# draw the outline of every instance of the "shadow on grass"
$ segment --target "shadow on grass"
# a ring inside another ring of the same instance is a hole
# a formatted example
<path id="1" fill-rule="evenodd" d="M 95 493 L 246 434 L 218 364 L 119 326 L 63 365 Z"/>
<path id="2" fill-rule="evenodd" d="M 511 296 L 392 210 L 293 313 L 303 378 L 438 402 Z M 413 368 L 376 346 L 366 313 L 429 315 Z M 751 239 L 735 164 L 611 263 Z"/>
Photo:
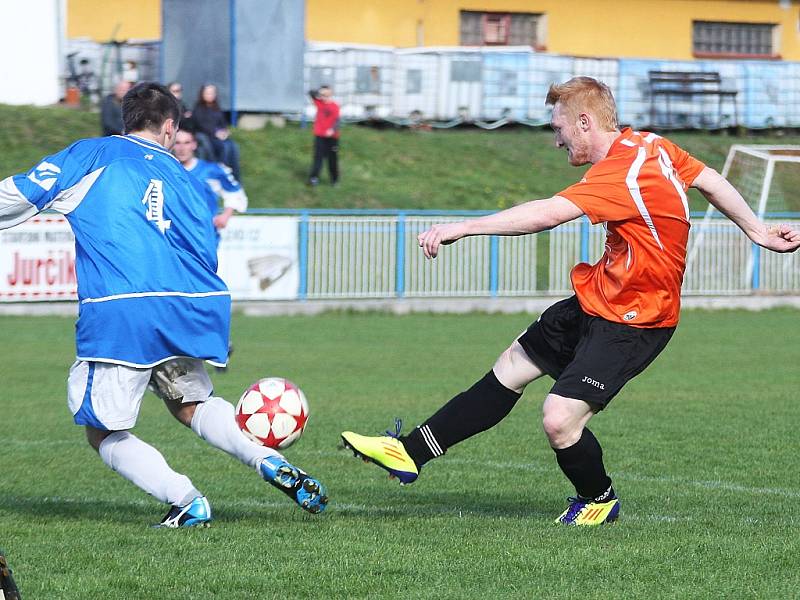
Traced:
<path id="1" fill-rule="evenodd" d="M 215 506 L 215 519 L 233 522 L 265 518 L 269 520 L 276 516 L 279 520 L 300 518 L 300 520 L 311 519 L 359 520 L 376 518 L 387 521 L 403 521 L 410 518 L 425 519 L 439 518 L 490 519 L 508 518 L 519 519 L 529 518 L 538 520 L 555 518 L 565 507 L 544 500 L 540 502 L 520 497 L 508 498 L 499 498 L 488 493 L 472 493 L 467 494 L 459 493 L 434 493 L 409 501 L 371 495 L 363 501 L 352 502 L 334 498 L 323 515 L 313 516 L 300 511 L 287 500 L 285 504 L 266 500 L 259 508 L 256 500 L 245 507 L 238 503 L 217 502 Z"/>
<path id="2" fill-rule="evenodd" d="M 124 500 L 118 501 L 83 498 L 66 498 L 47 496 L 36 497 L 16 496 L 0 496 L 0 505 L 5 513 L 12 512 L 35 519 L 48 519 L 48 518 L 127 523 L 134 522 L 157 523 L 166 512 L 166 507 L 156 502 L 143 499 L 139 501 Z"/>
<path id="3" fill-rule="evenodd" d="M 215 521 L 236 523 L 256 519 L 264 523 L 325 519 L 348 520 L 379 519 L 389 521 L 401 521 L 409 519 L 499 519 L 503 518 L 540 520 L 554 518 L 565 508 L 551 497 L 543 498 L 530 497 L 528 492 L 519 494 L 492 488 L 464 493 L 455 491 L 431 491 L 423 495 L 401 498 L 394 493 L 379 494 L 371 491 L 360 496 L 346 494 L 334 497 L 323 515 L 311 515 L 299 509 L 291 500 L 269 490 L 265 490 L 265 495 L 239 499 L 211 498 Z M 11 513 L 34 519 L 89 520 L 110 523 L 157 523 L 168 507 L 143 495 L 116 500 L 68 497 L 0 495 L 0 504 L 6 514 Z"/>

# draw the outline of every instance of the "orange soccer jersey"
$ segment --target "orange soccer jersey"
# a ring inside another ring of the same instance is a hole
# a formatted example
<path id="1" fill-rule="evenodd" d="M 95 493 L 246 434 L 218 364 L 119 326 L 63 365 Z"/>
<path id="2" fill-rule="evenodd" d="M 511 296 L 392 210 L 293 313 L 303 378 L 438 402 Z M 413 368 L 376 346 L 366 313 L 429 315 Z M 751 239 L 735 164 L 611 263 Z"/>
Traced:
<path id="1" fill-rule="evenodd" d="M 679 320 L 680 292 L 685 267 L 686 249 L 690 224 L 686 190 L 703 169 L 705 165 L 671 142 L 653 133 L 636 132 L 626 128 L 612 145 L 606 157 L 591 167 L 582 180 L 557 194 L 573 202 L 595 223 L 605 223 L 607 234 L 604 254 L 596 264 L 579 263 L 571 273 L 572 283 L 581 307 L 586 313 L 633 326 L 647 328 L 676 326 Z"/>

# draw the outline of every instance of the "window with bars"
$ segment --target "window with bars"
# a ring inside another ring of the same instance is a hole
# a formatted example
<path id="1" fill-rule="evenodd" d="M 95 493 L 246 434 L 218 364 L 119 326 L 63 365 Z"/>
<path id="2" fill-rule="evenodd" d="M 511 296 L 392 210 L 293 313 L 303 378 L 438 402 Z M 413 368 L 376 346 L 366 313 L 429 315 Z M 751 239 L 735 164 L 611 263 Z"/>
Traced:
<path id="1" fill-rule="evenodd" d="M 700 56 L 717 56 L 744 55 L 756 57 L 777 57 L 775 42 L 776 24 L 693 21 L 693 54 Z"/>
<path id="2" fill-rule="evenodd" d="M 542 42 L 539 38 L 542 15 L 533 13 L 508 13 L 465 11 L 460 12 L 460 45 L 482 46 L 489 45 L 526 45 L 534 47 L 540 47 Z"/>

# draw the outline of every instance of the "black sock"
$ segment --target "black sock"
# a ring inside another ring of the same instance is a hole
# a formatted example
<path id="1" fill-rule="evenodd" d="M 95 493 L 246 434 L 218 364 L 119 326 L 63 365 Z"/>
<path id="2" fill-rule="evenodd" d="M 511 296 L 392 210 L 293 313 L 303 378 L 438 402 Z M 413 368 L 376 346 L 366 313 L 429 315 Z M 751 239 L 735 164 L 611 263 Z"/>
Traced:
<path id="1" fill-rule="evenodd" d="M 554 449 L 559 466 L 575 487 L 578 495 L 584 498 L 601 499 L 605 497 L 609 491 L 612 495 L 611 480 L 606 473 L 602 458 L 602 449 L 598 441 L 588 428 L 584 428 L 580 439 L 572 446 L 561 449 Z"/>
<path id="2" fill-rule="evenodd" d="M 400 438 L 406 450 L 419 467 L 433 458 L 443 455 L 449 447 L 497 424 L 510 412 L 521 395 L 503 386 L 491 369 L 485 376 L 466 391 L 459 394 L 453 398 L 422 424 L 407 435 Z"/>

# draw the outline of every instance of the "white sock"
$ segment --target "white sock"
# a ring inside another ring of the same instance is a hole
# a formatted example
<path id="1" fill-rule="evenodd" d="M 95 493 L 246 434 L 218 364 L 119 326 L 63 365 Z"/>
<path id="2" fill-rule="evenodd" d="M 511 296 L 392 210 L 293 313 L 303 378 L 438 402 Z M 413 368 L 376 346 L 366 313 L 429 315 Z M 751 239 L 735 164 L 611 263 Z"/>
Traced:
<path id="1" fill-rule="evenodd" d="M 264 458 L 273 456 L 282 457 L 280 453 L 268 447 L 259 445 L 252 441 L 243 434 L 236 423 L 233 405 L 219 397 L 211 397 L 206 401 L 197 405 L 191 424 L 192 430 L 211 445 L 238 459 L 243 463 L 258 470 L 261 462 Z"/>
<path id="2" fill-rule="evenodd" d="M 104 463 L 137 486 L 159 500 L 172 505 L 183 506 L 202 494 L 195 488 L 189 478 L 171 469 L 159 451 L 127 431 L 118 431 L 112 433 L 103 440 L 99 447 L 99 453 Z"/>

